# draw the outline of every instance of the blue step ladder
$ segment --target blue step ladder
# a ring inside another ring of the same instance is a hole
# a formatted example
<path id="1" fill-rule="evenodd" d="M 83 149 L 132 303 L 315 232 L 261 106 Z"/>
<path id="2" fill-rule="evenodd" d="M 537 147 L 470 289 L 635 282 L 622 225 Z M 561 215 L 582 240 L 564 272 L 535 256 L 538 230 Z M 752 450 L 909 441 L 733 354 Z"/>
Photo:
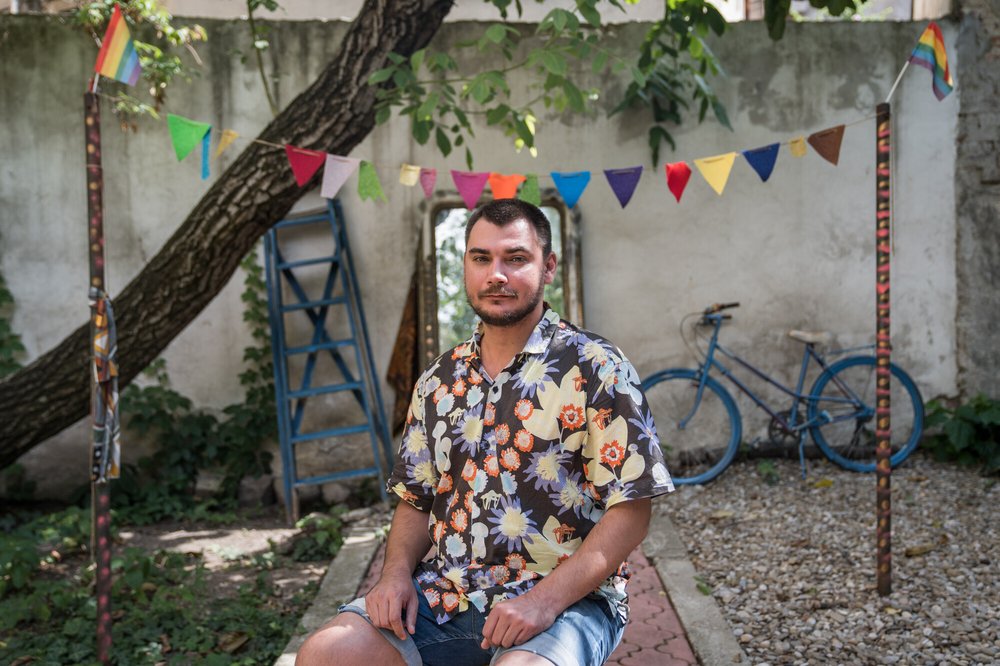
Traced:
<path id="1" fill-rule="evenodd" d="M 291 524 L 299 519 L 299 488 L 322 484 L 355 477 L 376 477 L 382 499 L 386 499 L 384 483 L 394 457 L 356 275 L 349 247 L 346 226 L 339 200 L 331 200 L 326 208 L 288 217 L 271 228 L 265 236 L 266 279 L 273 359 L 286 514 Z M 374 464 L 305 478 L 299 475 L 296 453 L 300 447 L 326 442 L 334 448 L 343 443 L 336 439 L 368 432 Z M 356 402 L 364 416 L 364 422 L 310 430 L 303 424 L 310 398 L 319 397 L 324 416 L 329 414 L 332 402 Z M 320 379 L 317 366 L 327 355 L 334 365 Z M 293 325 L 299 314 L 308 319 L 305 327 Z M 318 256 L 298 256 L 315 252 L 320 245 L 324 251 Z M 345 319 L 349 333 L 343 336 Z M 333 250 L 329 251 L 331 237 Z"/>

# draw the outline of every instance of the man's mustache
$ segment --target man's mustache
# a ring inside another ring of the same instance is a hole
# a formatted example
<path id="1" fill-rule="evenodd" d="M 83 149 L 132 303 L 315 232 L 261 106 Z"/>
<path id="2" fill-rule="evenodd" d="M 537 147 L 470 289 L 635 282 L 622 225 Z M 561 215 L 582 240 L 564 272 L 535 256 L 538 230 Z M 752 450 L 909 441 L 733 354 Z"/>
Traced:
<path id="1" fill-rule="evenodd" d="M 503 288 L 492 288 L 479 292 L 479 298 L 484 298 L 494 296 L 517 297 L 517 291 L 508 290 Z"/>

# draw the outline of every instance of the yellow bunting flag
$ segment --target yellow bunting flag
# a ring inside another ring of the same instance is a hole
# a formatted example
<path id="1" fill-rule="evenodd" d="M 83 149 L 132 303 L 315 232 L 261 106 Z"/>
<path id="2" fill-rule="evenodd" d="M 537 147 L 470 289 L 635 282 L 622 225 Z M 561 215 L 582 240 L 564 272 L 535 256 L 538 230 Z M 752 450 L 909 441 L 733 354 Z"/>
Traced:
<path id="1" fill-rule="evenodd" d="M 804 157 L 807 153 L 805 138 L 801 136 L 792 140 L 789 144 L 790 152 L 793 157 Z"/>
<path id="2" fill-rule="evenodd" d="M 403 163 L 400 172 L 399 181 L 403 186 L 412 187 L 418 183 L 421 169 L 421 167 L 404 163 Z"/>
<path id="3" fill-rule="evenodd" d="M 217 147 L 213 159 L 217 159 L 240 135 L 235 131 L 230 129 L 225 129 L 222 133 Z"/>
<path id="4" fill-rule="evenodd" d="M 727 182 L 737 154 L 734 151 L 726 154 L 694 160 L 696 166 L 710 186 L 721 196 L 723 192 Z"/>

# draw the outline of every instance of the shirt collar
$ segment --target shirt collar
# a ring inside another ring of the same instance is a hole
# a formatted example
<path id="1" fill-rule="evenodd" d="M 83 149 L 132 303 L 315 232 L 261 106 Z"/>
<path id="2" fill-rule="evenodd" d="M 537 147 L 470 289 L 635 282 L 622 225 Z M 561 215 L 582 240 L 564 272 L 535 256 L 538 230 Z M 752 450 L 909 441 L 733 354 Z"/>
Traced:
<path id="1" fill-rule="evenodd" d="M 548 349 L 549 344 L 557 329 L 561 317 L 546 302 L 542 317 L 532 332 L 518 356 L 525 354 L 530 355 L 542 354 Z M 480 346 L 484 328 L 483 322 L 479 319 L 472 336 L 455 351 L 455 357 L 480 357 Z"/>

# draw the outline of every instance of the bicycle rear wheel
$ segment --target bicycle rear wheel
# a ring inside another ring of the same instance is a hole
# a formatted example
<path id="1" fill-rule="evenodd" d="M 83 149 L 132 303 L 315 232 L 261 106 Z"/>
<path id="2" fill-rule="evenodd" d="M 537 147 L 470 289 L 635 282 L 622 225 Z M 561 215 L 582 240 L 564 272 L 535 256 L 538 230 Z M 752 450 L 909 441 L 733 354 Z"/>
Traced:
<path id="1" fill-rule="evenodd" d="M 833 364 L 819 376 L 812 388 L 808 400 L 808 418 L 817 422 L 810 430 L 813 440 L 827 457 L 845 469 L 861 472 L 874 472 L 876 465 L 875 407 L 876 403 L 876 361 L 875 357 L 857 356 L 843 359 Z M 922 398 L 913 380 L 898 366 L 890 363 L 891 429 L 891 465 L 895 467 L 904 461 L 917 446 L 922 432 L 924 411 Z"/>
<path id="2" fill-rule="evenodd" d="M 686 369 L 668 369 L 649 376 L 643 386 L 656 426 L 667 467 L 675 484 L 696 484 L 705 483 L 715 478 L 731 463 L 737 451 L 741 435 L 741 419 L 736 404 L 728 391 L 712 378 L 708 378 L 696 410 L 696 404 L 699 382 L 697 371 Z"/>

